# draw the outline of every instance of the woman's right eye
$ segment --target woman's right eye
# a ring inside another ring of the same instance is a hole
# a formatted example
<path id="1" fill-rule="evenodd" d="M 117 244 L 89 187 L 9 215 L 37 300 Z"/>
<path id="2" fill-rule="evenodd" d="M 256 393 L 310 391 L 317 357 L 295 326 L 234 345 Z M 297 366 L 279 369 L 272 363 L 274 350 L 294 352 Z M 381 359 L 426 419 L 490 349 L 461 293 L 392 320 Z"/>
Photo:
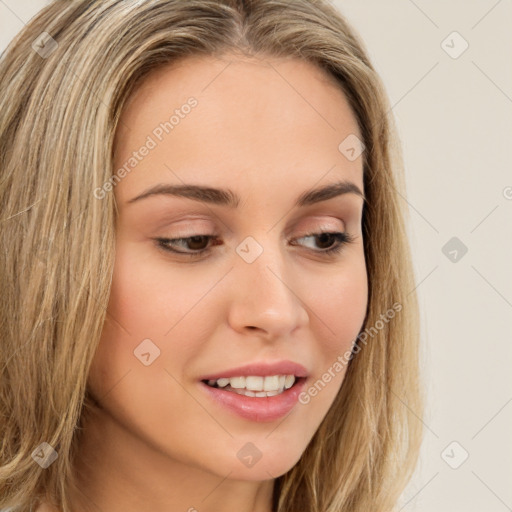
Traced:
<path id="1" fill-rule="evenodd" d="M 167 238 L 157 238 L 156 240 L 161 248 L 172 253 L 178 254 L 190 257 L 200 256 L 209 251 L 208 242 L 210 240 L 218 240 L 218 237 L 213 235 L 203 235 L 199 234 L 188 237 L 171 239 Z M 194 252 L 189 252 L 181 250 L 177 250 L 173 247 L 179 246 L 183 247 L 183 245 L 188 246 L 188 249 Z M 213 245 L 221 245 L 220 243 L 216 243 Z M 205 247 L 204 241 L 207 242 Z"/>

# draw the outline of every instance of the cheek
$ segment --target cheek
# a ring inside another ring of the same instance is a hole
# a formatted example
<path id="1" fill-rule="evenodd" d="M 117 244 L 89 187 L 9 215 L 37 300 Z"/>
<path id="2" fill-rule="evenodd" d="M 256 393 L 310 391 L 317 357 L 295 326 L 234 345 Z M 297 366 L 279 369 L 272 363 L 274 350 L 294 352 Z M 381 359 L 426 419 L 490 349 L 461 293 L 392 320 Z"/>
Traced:
<path id="1" fill-rule="evenodd" d="M 319 334 L 316 338 L 325 353 L 335 357 L 351 347 L 362 327 L 366 313 L 368 297 L 368 282 L 363 253 L 357 258 L 340 268 L 339 271 L 333 273 L 329 279 L 323 279 L 313 286 L 309 296 L 316 297 L 316 302 L 311 308 L 318 312 L 318 317 L 315 321 Z M 324 335 L 319 335 L 321 330 Z"/>
<path id="2" fill-rule="evenodd" d="M 213 310 L 203 305 L 209 301 L 204 299 L 212 283 L 212 276 L 202 269 L 184 271 L 175 265 L 171 267 L 164 257 L 156 258 L 139 244 L 121 240 L 116 244 L 116 255 L 107 316 L 98 349 L 90 372 L 91 390 L 95 387 L 99 393 L 114 385 L 115 381 L 131 369 L 139 370 L 142 366 L 136 355 L 141 347 L 150 347 L 158 357 L 151 366 L 171 368 L 178 377 L 188 358 L 196 352 L 201 338 L 198 334 L 198 327 L 205 326 L 217 318 Z M 147 343 L 148 338 L 157 348 Z"/>
<path id="3" fill-rule="evenodd" d="M 195 274 L 171 269 L 164 258 L 155 258 L 137 243 L 121 242 L 117 247 L 109 306 L 109 313 L 127 330 L 146 337 L 163 337 L 187 312 L 200 295 L 202 287 L 195 281 L 200 281 Z"/>
<path id="4" fill-rule="evenodd" d="M 315 354 L 318 365 L 317 372 L 312 376 L 299 401 L 309 409 L 312 418 L 323 418 L 332 404 L 342 385 L 355 341 L 362 328 L 367 309 L 368 293 L 368 282 L 364 257 L 348 263 L 332 274 L 330 279 L 313 280 L 308 294 L 309 300 L 308 304 L 317 315 L 310 313 L 310 326 L 315 345 Z"/>

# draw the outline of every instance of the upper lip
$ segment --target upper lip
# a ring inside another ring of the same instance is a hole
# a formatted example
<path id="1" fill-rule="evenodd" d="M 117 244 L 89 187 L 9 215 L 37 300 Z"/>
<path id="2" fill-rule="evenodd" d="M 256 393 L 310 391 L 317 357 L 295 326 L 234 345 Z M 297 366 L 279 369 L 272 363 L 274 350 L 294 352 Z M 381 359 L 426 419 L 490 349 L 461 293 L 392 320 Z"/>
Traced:
<path id="1" fill-rule="evenodd" d="M 284 375 L 293 375 L 297 377 L 308 377 L 308 370 L 302 364 L 287 360 L 282 361 L 272 362 L 257 362 L 207 375 L 202 376 L 199 380 L 216 380 L 222 378 L 228 378 L 240 376 L 261 376 Z"/>

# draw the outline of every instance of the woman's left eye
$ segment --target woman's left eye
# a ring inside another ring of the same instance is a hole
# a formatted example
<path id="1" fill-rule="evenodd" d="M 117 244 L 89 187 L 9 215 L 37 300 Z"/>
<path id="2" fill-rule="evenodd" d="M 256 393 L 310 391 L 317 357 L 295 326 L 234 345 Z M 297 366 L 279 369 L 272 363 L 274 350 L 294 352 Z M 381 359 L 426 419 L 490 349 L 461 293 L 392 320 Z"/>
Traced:
<path id="1" fill-rule="evenodd" d="M 157 245 L 164 250 L 176 254 L 191 258 L 200 256 L 210 251 L 209 242 L 211 239 L 214 245 L 222 245 L 217 236 L 200 234 L 188 237 L 171 239 L 167 238 L 156 238 Z M 317 239 L 324 248 L 318 249 L 311 250 L 321 255 L 334 255 L 340 252 L 344 245 L 346 245 L 354 241 L 355 237 L 346 232 L 322 232 L 318 233 L 310 233 L 294 240 L 313 239 Z M 174 247 L 185 247 L 185 250 L 178 250 Z"/>
<path id="2" fill-rule="evenodd" d="M 318 233 L 311 233 L 297 239 L 298 240 L 310 238 L 320 240 L 320 245 L 327 245 L 328 247 L 321 250 L 312 249 L 322 255 L 334 255 L 340 252 L 344 246 L 354 241 L 355 237 L 346 232 L 322 232 Z"/>

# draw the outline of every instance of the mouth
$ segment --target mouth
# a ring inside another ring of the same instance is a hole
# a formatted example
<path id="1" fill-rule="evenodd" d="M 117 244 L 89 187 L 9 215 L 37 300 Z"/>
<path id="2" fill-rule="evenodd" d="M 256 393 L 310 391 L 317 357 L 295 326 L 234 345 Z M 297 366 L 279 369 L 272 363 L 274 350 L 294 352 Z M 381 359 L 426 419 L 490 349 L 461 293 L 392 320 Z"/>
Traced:
<path id="1" fill-rule="evenodd" d="M 203 379 L 201 382 L 212 388 L 249 397 L 260 398 L 270 397 L 279 395 L 297 386 L 302 382 L 306 380 L 306 377 L 301 377 L 290 374 L 285 375 L 259 376 L 245 376 L 227 377 L 216 379 Z"/>
<path id="2" fill-rule="evenodd" d="M 214 379 L 202 379 L 199 383 L 200 387 L 207 397 L 217 406 L 232 414 L 253 422 L 272 422 L 290 413 L 297 403 L 301 392 L 304 388 L 307 377 L 299 377 L 289 374 L 287 375 L 238 377 Z"/>
<path id="3" fill-rule="evenodd" d="M 230 413 L 254 422 L 270 422 L 278 419 L 290 413 L 296 406 L 300 395 L 310 374 L 307 368 L 302 364 L 289 360 L 270 361 L 255 361 L 246 365 L 200 376 L 198 384 L 201 390 L 215 405 Z"/>

